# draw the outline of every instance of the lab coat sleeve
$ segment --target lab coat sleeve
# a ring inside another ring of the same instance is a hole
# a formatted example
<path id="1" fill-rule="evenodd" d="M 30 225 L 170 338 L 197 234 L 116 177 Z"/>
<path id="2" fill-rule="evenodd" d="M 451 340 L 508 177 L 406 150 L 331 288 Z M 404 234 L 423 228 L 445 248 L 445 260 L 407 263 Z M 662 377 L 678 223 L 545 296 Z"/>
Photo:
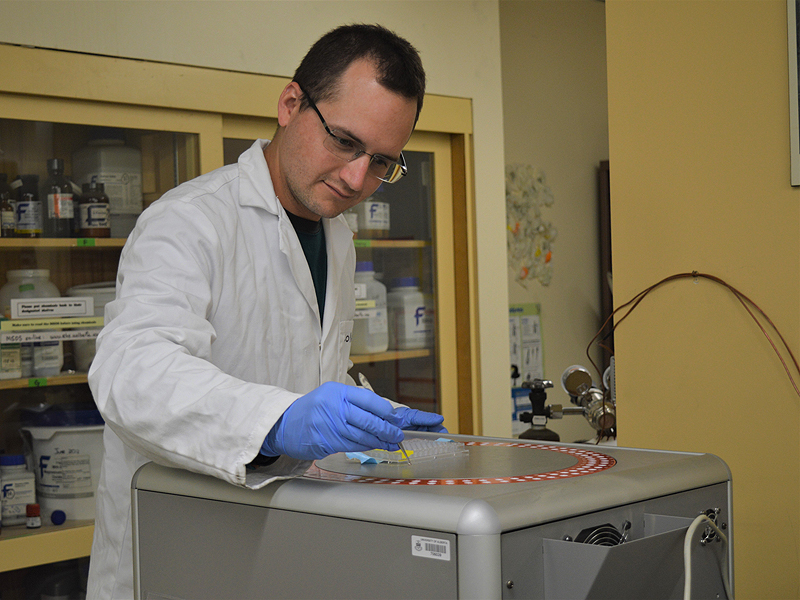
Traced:
<path id="1" fill-rule="evenodd" d="M 132 449 L 160 464 L 215 476 L 234 484 L 257 488 L 274 479 L 300 475 L 311 463 L 283 457 L 271 466 L 253 470 L 246 467 L 259 451 L 265 436 L 284 411 L 300 395 L 274 386 L 245 381 L 225 373 L 212 363 L 212 343 L 217 335 L 208 317 L 213 308 L 212 281 L 223 264 L 219 234 L 207 214 L 188 202 L 155 203 L 142 216 L 122 253 L 117 283 L 117 299 L 106 306 L 106 325 L 97 339 L 97 352 L 89 374 L 90 387 L 107 425 Z"/>

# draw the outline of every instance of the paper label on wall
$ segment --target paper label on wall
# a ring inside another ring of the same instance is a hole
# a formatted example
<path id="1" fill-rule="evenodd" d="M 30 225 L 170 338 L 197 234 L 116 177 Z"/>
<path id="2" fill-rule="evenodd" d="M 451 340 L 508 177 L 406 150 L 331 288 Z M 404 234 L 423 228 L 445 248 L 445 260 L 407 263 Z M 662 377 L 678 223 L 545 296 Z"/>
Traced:
<path id="1" fill-rule="evenodd" d="M 540 316 L 540 305 L 536 303 L 511 305 L 509 311 L 510 360 L 511 368 L 511 387 L 519 387 L 525 381 L 529 381 L 535 378 L 543 378 L 543 367 L 542 338 Z"/>
<path id="2" fill-rule="evenodd" d="M 512 435 L 517 436 L 531 425 L 519 421 L 519 415 L 524 412 L 532 410 L 529 395 L 530 390 L 522 387 L 523 382 L 544 378 L 543 367 L 543 346 L 541 326 L 541 308 L 539 303 L 513 304 L 509 309 L 509 327 L 510 349 L 511 383 Z"/>
<path id="3" fill-rule="evenodd" d="M 441 539 L 418 536 L 411 536 L 412 548 L 412 555 L 427 558 L 450 561 L 451 560 L 450 549 L 450 541 Z"/>

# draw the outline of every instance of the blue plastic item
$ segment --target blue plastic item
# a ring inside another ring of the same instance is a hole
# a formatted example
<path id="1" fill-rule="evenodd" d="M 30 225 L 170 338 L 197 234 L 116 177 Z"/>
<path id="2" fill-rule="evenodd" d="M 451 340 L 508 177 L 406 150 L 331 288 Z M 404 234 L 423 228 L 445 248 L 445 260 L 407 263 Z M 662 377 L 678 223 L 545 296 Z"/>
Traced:
<path id="1" fill-rule="evenodd" d="M 82 404 L 55 404 L 46 406 L 42 409 L 26 409 L 22 411 L 21 420 L 24 426 L 45 427 L 57 427 L 103 425 L 104 421 L 100 413 L 93 404 L 80 403 Z"/>
<path id="2" fill-rule="evenodd" d="M 24 455 L 20 454 L 6 454 L 4 455 L 0 455 L 0 466 L 16 466 L 25 464 L 25 460 Z"/>
<path id="3" fill-rule="evenodd" d="M 356 272 L 370 272 L 374 271 L 373 261 L 358 261 L 356 264 Z"/>

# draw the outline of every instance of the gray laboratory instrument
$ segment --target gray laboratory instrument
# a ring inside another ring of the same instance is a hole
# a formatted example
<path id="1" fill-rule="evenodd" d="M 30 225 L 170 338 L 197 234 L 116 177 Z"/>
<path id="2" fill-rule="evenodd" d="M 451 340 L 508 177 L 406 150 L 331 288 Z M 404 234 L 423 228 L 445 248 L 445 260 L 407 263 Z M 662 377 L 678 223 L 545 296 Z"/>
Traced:
<path id="1" fill-rule="evenodd" d="M 303 477 L 275 482 L 259 490 L 242 489 L 220 480 L 151 463 L 138 470 L 133 482 L 133 538 L 135 590 L 139 599 L 262 598 L 449 598 L 473 599 L 683 598 L 687 557 L 692 598 L 725 598 L 727 578 L 733 574 L 731 476 L 725 462 L 712 455 L 455 435 L 447 437 L 464 445 L 466 452 L 424 460 L 407 463 L 363 464 L 340 453 L 315 462 Z M 434 439 L 442 434 L 408 434 L 405 438 L 413 449 L 414 439 Z M 695 525 L 699 515 L 705 515 L 717 525 Z"/>

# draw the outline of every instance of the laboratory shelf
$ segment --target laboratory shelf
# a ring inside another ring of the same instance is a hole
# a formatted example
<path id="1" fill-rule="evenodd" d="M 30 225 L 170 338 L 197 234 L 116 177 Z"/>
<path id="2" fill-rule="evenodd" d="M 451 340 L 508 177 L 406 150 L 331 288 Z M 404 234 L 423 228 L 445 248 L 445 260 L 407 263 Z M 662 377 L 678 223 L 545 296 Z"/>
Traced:
<path id="1" fill-rule="evenodd" d="M 4 380 L 0 380 L 0 390 L 9 389 L 21 389 L 26 388 L 78 384 L 87 382 L 87 373 L 70 373 L 53 377 L 12 379 Z"/>
<path id="2" fill-rule="evenodd" d="M 419 350 L 391 351 L 379 353 L 358 355 L 351 355 L 350 360 L 355 364 L 359 364 L 400 360 L 405 359 L 425 357 L 431 356 L 431 349 L 421 349 Z"/>
<path id="3" fill-rule="evenodd" d="M 52 525 L 44 525 L 38 529 L 27 529 L 25 525 L 3 527 L 0 539 L 0 573 L 39 565 L 89 556 L 91 549 L 94 526 L 93 520 L 73 520 L 58 526 Z"/>
<path id="4" fill-rule="evenodd" d="M 356 248 L 423 248 L 432 246 L 432 242 L 427 240 L 385 239 L 370 239 L 354 238 L 354 244 Z"/>
<path id="5" fill-rule="evenodd" d="M 0 248 L 19 249 L 29 248 L 38 249 L 53 249 L 62 250 L 66 248 L 84 248 L 91 247 L 122 248 L 126 242 L 126 238 L 2 238 L 0 241 Z"/>

